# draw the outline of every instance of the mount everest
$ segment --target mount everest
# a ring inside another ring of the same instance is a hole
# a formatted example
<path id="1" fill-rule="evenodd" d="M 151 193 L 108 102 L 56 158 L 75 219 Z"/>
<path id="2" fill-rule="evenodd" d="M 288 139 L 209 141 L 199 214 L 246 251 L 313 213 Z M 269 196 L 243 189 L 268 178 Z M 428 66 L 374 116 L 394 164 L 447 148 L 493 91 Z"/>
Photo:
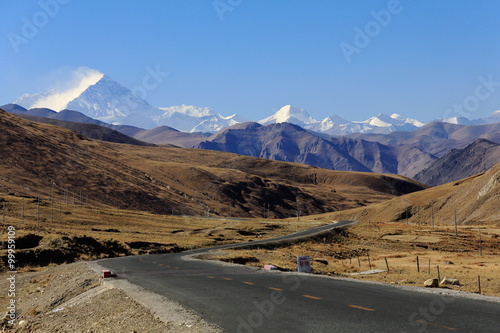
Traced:
<path id="1" fill-rule="evenodd" d="M 130 125 L 145 128 L 151 128 L 164 125 L 171 127 L 183 132 L 196 132 L 215 133 L 234 124 L 252 121 L 236 114 L 226 117 L 209 108 L 186 105 L 163 107 L 152 107 L 149 103 L 106 75 L 94 70 L 89 70 L 79 73 L 78 78 L 71 87 L 63 90 L 51 90 L 47 92 L 30 95 L 26 93 L 13 103 L 28 109 L 37 108 L 47 108 L 55 111 L 70 110 L 78 111 L 92 118 L 111 124 Z M 395 131 L 412 131 L 426 125 L 415 119 L 405 118 L 398 114 L 386 115 L 380 114 L 363 121 L 349 121 L 335 114 L 319 121 L 312 117 L 305 109 L 289 105 L 285 105 L 271 116 L 257 122 L 263 125 L 287 122 L 295 124 L 312 131 L 332 135 L 343 135 L 355 133 L 374 133 L 385 134 Z M 497 122 L 500 118 L 500 111 L 496 111 L 488 118 L 484 119 L 470 120 L 459 117 L 438 120 L 457 124 L 479 124 Z"/>

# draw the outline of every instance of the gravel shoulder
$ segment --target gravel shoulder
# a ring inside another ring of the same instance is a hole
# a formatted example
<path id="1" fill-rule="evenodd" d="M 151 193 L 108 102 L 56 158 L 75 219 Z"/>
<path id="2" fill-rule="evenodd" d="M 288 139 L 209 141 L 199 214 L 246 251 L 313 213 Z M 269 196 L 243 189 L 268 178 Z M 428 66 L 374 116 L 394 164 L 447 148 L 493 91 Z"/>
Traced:
<path id="1" fill-rule="evenodd" d="M 100 278 L 101 267 L 93 262 L 79 262 L 77 263 L 48 267 L 35 272 L 17 272 L 16 277 L 16 324 L 10 327 L 5 318 L 1 323 L 1 332 L 133 332 L 216 333 L 223 332 L 193 312 L 173 301 L 150 292 L 119 278 L 104 279 Z M 5 273 L 0 281 L 0 301 L 2 308 L 6 309 L 9 299 L 6 292 L 9 288 Z"/>

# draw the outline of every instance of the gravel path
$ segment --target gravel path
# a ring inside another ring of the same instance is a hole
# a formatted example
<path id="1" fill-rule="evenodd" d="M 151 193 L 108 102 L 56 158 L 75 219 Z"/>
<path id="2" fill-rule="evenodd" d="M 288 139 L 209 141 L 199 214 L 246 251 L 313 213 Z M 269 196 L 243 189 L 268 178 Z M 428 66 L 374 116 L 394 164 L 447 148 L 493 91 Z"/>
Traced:
<path id="1" fill-rule="evenodd" d="M 115 278 L 107 279 L 100 279 L 101 267 L 92 262 L 81 262 L 72 264 L 50 267 L 36 272 L 16 273 L 16 313 L 18 317 L 14 327 L 8 325 L 5 319 L 1 322 L 1 332 L 115 332 L 119 333 L 130 332 L 218 333 L 223 331 L 204 320 L 196 314 L 173 301 L 147 291 L 124 280 Z M 8 290 L 8 282 L 5 277 L 0 280 L 0 290 L 4 291 Z M 6 307 L 8 300 L 6 293 L 2 292 L 0 299 L 2 308 Z"/>

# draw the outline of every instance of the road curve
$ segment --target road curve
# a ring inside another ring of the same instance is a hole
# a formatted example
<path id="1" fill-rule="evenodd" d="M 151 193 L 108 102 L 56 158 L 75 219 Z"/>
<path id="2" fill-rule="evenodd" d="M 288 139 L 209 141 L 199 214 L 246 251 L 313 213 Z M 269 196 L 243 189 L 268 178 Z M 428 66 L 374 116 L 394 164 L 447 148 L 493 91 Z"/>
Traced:
<path id="1" fill-rule="evenodd" d="M 192 260 L 188 256 L 208 251 L 206 248 L 174 254 L 164 254 L 124 257 L 99 260 L 99 264 L 116 272 L 118 276 L 151 291 L 177 301 L 228 332 L 248 333 L 261 332 L 443 332 L 451 331 L 468 332 L 500 332 L 500 302 L 496 302 L 425 292 L 418 292 L 396 286 L 330 278 L 307 274 L 262 271 L 258 269 L 221 263 L 212 261 Z M 273 239 L 239 244 L 216 246 L 210 250 L 280 241 L 288 241 L 302 237 L 321 235 L 335 228 L 348 226 L 353 221 L 344 221 Z"/>

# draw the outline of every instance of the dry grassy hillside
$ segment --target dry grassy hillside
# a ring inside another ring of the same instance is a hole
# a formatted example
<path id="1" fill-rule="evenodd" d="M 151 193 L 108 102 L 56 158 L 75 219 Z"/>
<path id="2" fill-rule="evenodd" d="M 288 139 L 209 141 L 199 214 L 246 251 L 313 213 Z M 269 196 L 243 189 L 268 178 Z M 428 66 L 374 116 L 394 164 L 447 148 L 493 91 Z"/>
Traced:
<path id="1" fill-rule="evenodd" d="M 441 287 L 496 296 L 500 296 L 500 266 L 498 262 L 500 229 L 500 163 L 491 169 L 475 176 L 402 196 L 368 206 L 333 213 L 304 217 L 303 221 L 314 222 L 351 219 L 364 222 L 332 235 L 331 239 L 316 239 L 306 242 L 288 245 L 221 252 L 211 258 L 232 262 L 244 262 L 256 266 L 272 264 L 287 270 L 296 270 L 296 256 L 309 255 L 314 273 L 345 276 L 394 284 L 423 286 L 424 281 L 430 278 L 439 278 Z M 361 272 L 374 268 L 380 270 L 380 274 L 365 274 Z M 456 279 L 456 285 L 447 285 L 444 277 Z M 455 228 L 455 211 L 457 224 Z"/>
<path id="2" fill-rule="evenodd" d="M 154 195 L 158 192 L 155 185 L 148 181 L 140 171 L 123 165 L 109 157 L 113 153 L 112 149 L 104 146 L 99 142 L 88 139 L 70 130 L 60 128 L 52 125 L 40 124 L 25 120 L 2 111 L 0 115 L 0 143 L 2 147 L 0 154 L 0 189 L 4 192 L 21 195 L 36 196 L 38 192 L 43 197 L 52 196 L 52 189 L 56 198 L 67 194 L 72 197 L 85 198 L 95 204 L 122 207 L 126 206 L 132 209 L 159 210 L 166 204 L 173 204 L 172 199 Z"/>
<path id="3" fill-rule="evenodd" d="M 146 147 L 108 143 L 88 139 L 69 130 L 50 125 L 33 123 L 0 110 L 0 143 L 3 148 L 0 153 L 0 188 L 2 192 L 34 197 L 39 193 L 45 198 L 54 196 L 57 201 L 68 197 L 98 205 L 165 213 L 198 215 L 253 216 L 286 217 L 295 215 L 298 208 L 303 215 L 356 207 L 389 199 L 398 195 L 422 189 L 422 184 L 403 177 L 363 173 L 354 173 L 330 171 L 297 164 L 272 161 L 220 152 L 164 147 Z"/>
<path id="4" fill-rule="evenodd" d="M 466 225 L 496 223 L 500 223 L 500 162 L 486 172 L 474 176 L 403 196 L 381 203 L 366 207 L 348 210 L 342 212 L 313 217 L 315 219 L 331 219 L 346 218 L 364 221 L 390 222 L 395 221 L 406 222 L 406 211 L 408 211 L 408 223 L 427 225 L 431 225 L 433 215 L 435 225 L 453 225 L 456 211 L 457 225 Z"/>
<path id="5" fill-rule="evenodd" d="M 115 157 L 125 164 L 144 170 L 154 178 L 166 183 L 174 183 L 175 188 L 198 200 L 207 195 L 212 199 L 211 206 L 221 210 L 222 215 L 234 214 L 249 208 L 252 216 L 261 216 L 265 204 L 270 205 L 269 217 L 279 217 L 294 216 L 297 208 L 302 211 L 302 215 L 307 215 L 319 210 L 332 211 L 365 205 L 385 200 L 390 197 L 419 190 L 423 188 L 419 183 L 404 177 L 393 175 L 332 171 L 294 163 L 288 163 L 221 152 L 192 149 L 145 147 L 137 147 L 128 145 L 112 146 L 123 154 Z"/>

